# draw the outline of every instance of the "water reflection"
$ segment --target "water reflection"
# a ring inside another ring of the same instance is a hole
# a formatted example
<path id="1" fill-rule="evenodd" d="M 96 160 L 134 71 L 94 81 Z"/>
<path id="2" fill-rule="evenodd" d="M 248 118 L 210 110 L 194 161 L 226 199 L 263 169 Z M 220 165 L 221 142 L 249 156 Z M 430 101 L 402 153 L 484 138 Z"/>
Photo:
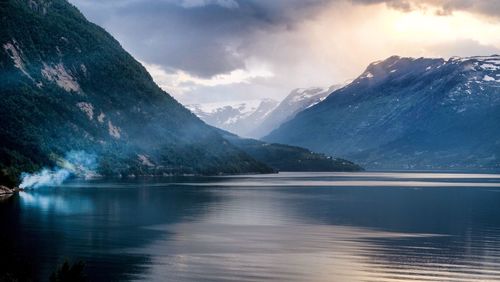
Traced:
<path id="1" fill-rule="evenodd" d="M 69 214 L 88 212 L 92 211 L 92 203 L 90 200 L 80 196 L 72 197 L 69 199 L 60 195 L 54 195 L 50 193 L 45 195 L 35 190 L 36 191 L 24 192 L 20 192 L 19 195 L 20 203 L 23 207 L 31 209 L 35 209 L 39 212 L 44 213 Z"/>
<path id="2" fill-rule="evenodd" d="M 0 203 L 0 224 L 5 231 L 1 236 L 0 247 L 7 252 L 2 261 L 29 261 L 35 280 L 43 280 L 63 257 L 86 260 L 92 280 L 207 281 L 500 281 L 500 188 L 500 176 L 491 174 L 409 173 L 340 173 L 292 174 L 286 173 L 281 175 L 198 178 L 138 179 L 117 181 L 76 181 L 57 188 L 48 188 L 29 193 L 24 193 Z"/>
<path id="3" fill-rule="evenodd" d="M 380 270 L 392 268 L 393 262 L 389 263 L 390 255 L 381 255 L 380 251 L 401 251 L 405 248 L 383 246 L 376 243 L 381 240 L 432 240 L 443 236 L 428 234 L 411 234 L 377 231 L 344 226 L 310 225 L 285 225 L 273 226 L 212 224 L 194 223 L 164 227 L 175 235 L 166 242 L 155 244 L 139 252 L 154 253 L 151 270 L 139 276 L 137 280 L 176 281 L 196 281 L 201 279 L 211 281 L 231 280 L 240 281 L 272 280 L 287 281 L 355 281 L 374 280 L 390 273 Z M 423 275 L 418 267 L 412 274 L 416 278 Z M 404 269 L 403 260 L 398 259 L 396 263 L 402 267 L 401 271 L 409 271 Z M 380 256 L 383 260 L 375 260 L 375 256 Z M 398 274 L 393 271 L 392 275 L 396 278 Z M 410 247 L 404 252 L 409 254 Z M 399 254 L 394 253 L 393 257 Z"/>
<path id="4" fill-rule="evenodd" d="M 398 185 L 398 179 L 388 189 L 376 182 L 366 186 L 356 186 L 360 179 L 356 176 L 351 179 L 357 189 L 340 185 L 316 186 L 316 182 L 325 183 L 325 179 L 308 179 L 309 185 L 293 185 L 285 187 L 276 186 L 277 178 L 265 183 L 261 178 L 229 179 L 231 185 L 218 183 L 209 190 L 224 197 L 219 203 L 210 207 L 198 218 L 190 222 L 154 227 L 172 234 L 168 240 L 154 243 L 136 251 L 140 253 L 153 253 L 150 271 L 137 276 L 137 280 L 173 281 L 275 281 L 492 281 L 500 279 L 500 239 L 496 236 L 500 234 L 500 223 L 497 219 L 500 199 L 495 191 L 477 188 L 407 189 L 408 185 Z M 426 174 L 426 179 L 433 179 Z"/>

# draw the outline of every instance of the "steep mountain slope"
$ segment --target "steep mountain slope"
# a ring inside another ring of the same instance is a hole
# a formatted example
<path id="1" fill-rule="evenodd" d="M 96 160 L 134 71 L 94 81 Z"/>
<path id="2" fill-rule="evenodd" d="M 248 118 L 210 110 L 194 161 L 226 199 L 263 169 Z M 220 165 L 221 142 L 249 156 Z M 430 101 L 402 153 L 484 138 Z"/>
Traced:
<path id="1" fill-rule="evenodd" d="M 63 0 L 11 0 L 0 2 L 0 123 L 0 183 L 15 183 L 20 172 L 37 170 L 44 166 L 54 166 L 62 161 L 67 151 L 80 150 L 97 156 L 99 174 L 110 174 L 215 173 L 270 172 L 270 168 L 256 161 L 232 145 L 158 87 L 144 68 L 136 61 L 103 29 L 87 21 L 76 8 Z"/>
<path id="2" fill-rule="evenodd" d="M 326 155 L 314 152 L 300 147 L 274 143 L 268 143 L 253 139 L 243 138 L 228 132 L 221 130 L 222 135 L 233 144 L 257 160 L 262 162 L 270 166 L 277 171 L 291 171 L 342 172 L 349 172 L 362 171 L 363 168 L 354 163 L 344 159 L 330 157 Z"/>
<path id="3" fill-rule="evenodd" d="M 187 105 L 186 107 L 208 124 L 234 133 L 243 136 L 251 136 L 251 132 L 258 126 L 261 124 L 264 119 L 279 103 L 271 99 L 264 99 L 262 100 L 255 100 L 227 103 L 219 103 L 197 104 Z"/>
<path id="4" fill-rule="evenodd" d="M 266 137 L 267 141 L 298 145 L 317 151 L 348 158 L 361 164 L 366 167 L 377 168 L 500 168 L 500 56 L 455 58 L 446 61 L 442 59 L 419 59 L 391 57 L 383 61 L 370 64 L 364 73 L 350 84 L 334 92 L 322 102 L 302 112 Z"/>
<path id="5" fill-rule="evenodd" d="M 329 94 L 340 87 L 338 84 L 325 89 L 317 87 L 307 88 L 301 88 L 292 90 L 290 94 L 275 108 L 271 112 L 265 116 L 264 120 L 253 130 L 251 131 L 249 135 L 259 138 L 265 136 L 285 122 L 293 118 L 298 113 L 310 107 L 311 107 L 325 99 Z"/>

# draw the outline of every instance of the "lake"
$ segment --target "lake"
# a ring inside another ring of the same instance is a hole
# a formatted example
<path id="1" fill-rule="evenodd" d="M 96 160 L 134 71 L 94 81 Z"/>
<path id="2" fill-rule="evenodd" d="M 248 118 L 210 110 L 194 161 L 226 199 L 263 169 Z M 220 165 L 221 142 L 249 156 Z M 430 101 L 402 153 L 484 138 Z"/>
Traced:
<path id="1" fill-rule="evenodd" d="M 34 191 L 24 192 L 0 202 L 0 226 L 1 268 L 3 272 L 14 265 L 23 269 L 20 275 L 46 281 L 53 270 L 67 258 L 71 261 L 84 260 L 88 277 L 95 281 L 370 281 L 500 281 L 500 175 L 464 173 L 361 172 L 357 173 L 282 173 L 274 175 L 258 175 L 215 177 L 184 177 L 113 180 L 74 180 L 57 187 L 40 188 Z"/>

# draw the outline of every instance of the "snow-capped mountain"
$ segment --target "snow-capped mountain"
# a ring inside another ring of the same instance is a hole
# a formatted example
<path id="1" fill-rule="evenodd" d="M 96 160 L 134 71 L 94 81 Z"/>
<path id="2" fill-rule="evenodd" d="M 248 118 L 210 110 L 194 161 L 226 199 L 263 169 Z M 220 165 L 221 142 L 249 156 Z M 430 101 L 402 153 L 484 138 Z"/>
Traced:
<path id="1" fill-rule="evenodd" d="M 208 124 L 231 132 L 246 137 L 253 137 L 249 134 L 258 126 L 259 126 L 269 113 L 278 105 L 277 101 L 269 99 L 264 99 L 262 100 L 255 100 L 231 102 L 198 104 L 187 105 L 187 108 Z"/>
<path id="2" fill-rule="evenodd" d="M 348 85 L 335 91 L 323 101 L 303 111 L 264 138 L 265 141 L 297 145 L 328 154 L 349 158 L 369 168 L 420 168 L 500 168 L 500 56 L 494 56 L 441 59 L 391 57 L 385 60 L 370 64 L 364 73 Z"/>
<path id="3" fill-rule="evenodd" d="M 265 118 L 260 125 L 255 128 L 251 133 L 252 136 L 259 138 L 268 134 L 273 130 L 279 127 L 283 123 L 293 118 L 298 113 L 306 109 L 315 105 L 325 99 L 332 92 L 341 87 L 340 85 L 334 85 L 327 88 L 316 87 L 306 88 L 300 88 L 292 90 L 290 94 L 270 113 Z"/>

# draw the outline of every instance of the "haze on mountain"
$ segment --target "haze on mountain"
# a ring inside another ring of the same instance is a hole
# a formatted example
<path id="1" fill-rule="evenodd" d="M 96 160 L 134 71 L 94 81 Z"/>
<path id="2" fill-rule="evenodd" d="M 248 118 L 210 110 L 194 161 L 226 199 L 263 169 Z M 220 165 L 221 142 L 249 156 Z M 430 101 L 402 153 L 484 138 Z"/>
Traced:
<path id="1" fill-rule="evenodd" d="M 256 100 L 266 98 L 281 101 L 291 89 L 306 87 L 339 84 L 357 77 L 370 62 L 395 55 L 414 58 L 443 58 L 445 62 L 451 57 L 487 56 L 500 53 L 500 12 L 497 0 L 462 1 L 430 0 L 381 0 L 371 1 L 357 0 L 267 1 L 263 0 L 197 1 L 176 0 L 172 1 L 123 1 L 71 0 L 88 15 L 118 37 L 127 49 L 143 63 L 162 88 L 172 90 L 173 95 L 186 104 L 201 104 L 213 102 Z M 250 136 L 263 136 L 276 129 L 265 141 L 287 142 L 291 145 L 303 145 L 337 157 L 353 156 L 373 167 L 429 167 L 428 163 L 421 163 L 420 159 L 434 160 L 438 156 L 433 153 L 424 158 L 425 152 L 437 150 L 420 148 L 402 152 L 395 145 L 393 154 L 379 153 L 363 157 L 351 153 L 348 137 L 359 131 L 355 123 L 340 124 L 350 118 L 347 111 L 342 117 L 336 110 L 335 99 L 331 97 L 295 116 L 303 122 L 295 128 L 286 127 L 294 121 L 287 122 L 278 129 L 280 121 L 261 132 L 244 133 Z M 491 146 L 493 138 L 487 137 L 484 144 L 475 143 L 480 149 L 473 151 L 470 139 L 463 142 L 470 148 L 438 157 L 443 163 L 436 163 L 435 167 L 462 167 L 468 161 L 452 161 L 452 156 L 469 160 L 472 166 L 489 166 L 487 159 L 493 157 Z M 386 136 L 383 128 L 361 137 L 369 144 L 358 148 L 360 153 L 379 145 L 378 140 L 384 138 L 398 138 L 404 135 Z M 392 112 L 378 104 L 374 104 L 364 112 L 356 112 L 356 119 L 372 124 L 376 109 Z M 425 75 L 400 86 L 409 95 L 422 95 L 416 87 L 419 79 L 429 79 Z M 322 112 L 307 120 L 300 117 L 321 106 Z M 446 115 L 436 122 L 436 133 L 442 124 L 448 126 Z M 411 121 L 400 115 L 403 121 L 394 120 L 395 124 L 403 122 L 409 129 Z M 330 123 L 339 128 L 338 134 L 331 134 Z M 437 106 L 427 102 L 427 111 L 432 112 Z M 379 90 L 390 96 L 396 89 Z M 470 107 L 468 99 L 460 99 L 465 107 Z M 391 160 L 401 153 L 401 163 Z M 415 124 L 414 128 L 431 127 L 425 124 Z M 378 164 L 383 156 L 389 157 L 383 164 Z M 481 93 L 471 89 L 473 96 Z M 346 89 L 354 91 L 351 83 Z M 411 137 L 408 142 L 418 142 Z M 358 101 L 351 101 L 353 108 Z M 353 146 L 358 143 L 355 135 Z M 413 103 L 421 104 L 417 98 Z"/>
<path id="2" fill-rule="evenodd" d="M 208 124 L 228 131 L 244 137 L 255 137 L 250 133 L 257 128 L 276 107 L 278 103 L 277 101 L 270 99 L 265 99 L 261 100 L 241 101 L 236 102 L 196 104 L 187 105 L 186 107 Z"/>
<path id="3" fill-rule="evenodd" d="M 262 122 L 251 131 L 250 135 L 256 138 L 260 138 L 268 134 L 285 122 L 293 118 L 298 113 L 306 109 L 315 105 L 325 99 L 331 92 L 340 87 L 340 85 L 334 85 L 327 88 L 315 87 L 294 89 L 281 103 L 268 114 L 267 114 Z"/>
<path id="4" fill-rule="evenodd" d="M 156 85 L 142 65 L 123 50 L 119 43 L 101 28 L 87 21 L 72 5 L 63 0 L 40 1 L 11 0 L 0 5 L 2 25 L 0 58 L 2 78 L 0 86 L 2 99 L 0 114 L 0 156 L 3 177 L 13 180 L 23 171 L 35 171 L 44 166 L 56 166 L 68 151 L 75 150 L 84 150 L 99 156 L 99 173 L 107 175 L 120 175 L 179 173 L 212 173 L 267 172 L 273 171 L 269 167 L 257 161 L 230 144 Z"/>
<path id="5" fill-rule="evenodd" d="M 190 110 L 205 122 L 209 124 L 236 134 L 243 137 L 259 138 L 266 135 L 283 123 L 294 117 L 297 113 L 318 103 L 324 99 L 334 90 L 340 87 L 338 84 L 327 88 L 316 87 L 293 89 L 289 95 L 279 103 L 273 100 L 269 99 L 235 102 L 226 102 L 186 105 Z"/>
<path id="6" fill-rule="evenodd" d="M 500 169 L 500 63 L 500 55 L 491 56 L 439 59 L 391 57 L 385 60 L 372 63 L 358 78 L 348 85 L 331 93 L 324 101 L 298 114 L 295 118 L 284 124 L 263 139 L 269 142 L 279 142 L 301 146 L 321 152 L 354 160 L 369 168 L 380 169 Z"/>
<path id="7" fill-rule="evenodd" d="M 258 161 L 243 150 L 227 141 L 217 129 L 207 125 L 155 84 L 146 69 L 122 48 L 120 44 L 102 28 L 89 22 L 76 8 L 64 0 L 11 0 L 0 3 L 0 73 L 2 78 L 0 84 L 0 184 L 14 185 L 19 183 L 21 172 L 34 172 L 47 168 L 71 168 L 74 173 L 80 169 L 69 161 L 68 154 L 76 151 L 79 156 L 96 156 L 96 174 L 109 176 L 184 174 L 263 173 L 275 172 L 276 168 Z M 321 159 L 329 158 L 321 154 Z"/>

